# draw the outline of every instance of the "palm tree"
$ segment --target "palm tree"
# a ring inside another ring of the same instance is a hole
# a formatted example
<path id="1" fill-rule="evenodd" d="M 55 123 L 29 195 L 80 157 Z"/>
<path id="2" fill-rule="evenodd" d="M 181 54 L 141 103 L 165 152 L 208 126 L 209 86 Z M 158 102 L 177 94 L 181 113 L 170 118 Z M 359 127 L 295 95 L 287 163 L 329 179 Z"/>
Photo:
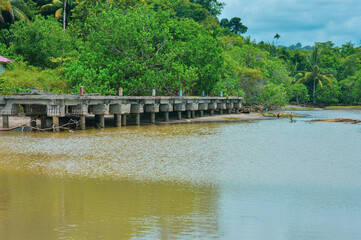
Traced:
<path id="1" fill-rule="evenodd" d="M 44 5 L 39 8 L 41 12 L 46 13 L 44 14 L 52 13 L 58 19 L 63 18 L 63 26 L 64 32 L 66 27 L 67 11 L 68 11 L 67 8 L 69 7 L 73 7 L 75 3 L 75 1 L 71 0 L 63 0 L 65 1 L 57 0 L 52 0 L 52 2 Z"/>
<path id="2" fill-rule="evenodd" d="M 33 16 L 32 15 L 32 14 L 25 2 L 22 0 L 0 0 L 0 23 L 4 23 L 5 21 L 4 15 L 7 15 L 10 19 L 12 23 L 16 20 L 16 19 L 25 21 L 29 21 L 29 17 Z"/>
<path id="3" fill-rule="evenodd" d="M 307 72 L 306 72 L 294 83 L 304 83 L 309 81 L 313 81 L 313 104 L 315 104 L 315 94 L 316 84 L 319 84 L 321 88 L 323 87 L 323 83 L 321 82 L 324 82 L 329 85 L 332 85 L 332 81 L 330 79 L 325 73 L 321 73 L 319 66 L 320 64 L 320 59 L 321 51 L 317 48 L 319 47 L 313 46 L 313 50 L 311 55 L 307 57 L 307 60 L 311 71 Z M 300 76 L 300 74 L 298 74 L 294 77 L 296 77 Z"/>

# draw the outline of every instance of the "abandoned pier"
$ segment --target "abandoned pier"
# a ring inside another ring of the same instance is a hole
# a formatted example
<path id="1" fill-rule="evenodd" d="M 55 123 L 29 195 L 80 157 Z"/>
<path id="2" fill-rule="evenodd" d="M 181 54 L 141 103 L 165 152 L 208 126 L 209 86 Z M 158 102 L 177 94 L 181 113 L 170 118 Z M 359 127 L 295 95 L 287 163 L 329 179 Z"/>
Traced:
<path id="1" fill-rule="evenodd" d="M 183 118 L 188 118 L 203 117 L 205 113 L 212 115 L 216 113 L 221 114 L 236 112 L 238 113 L 242 106 L 243 97 L 187 97 L 177 96 L 173 97 L 157 96 L 113 96 L 73 95 L 16 95 L 12 96 L 0 96 L 0 114 L 3 120 L 3 128 L 9 128 L 9 116 L 27 116 L 31 118 L 30 125 L 36 128 L 36 119 L 41 119 L 41 128 L 47 128 L 51 127 L 58 132 L 59 124 L 63 118 L 73 118 L 78 119 L 79 128 L 83 130 L 90 124 L 85 121 L 94 115 L 94 122 L 96 127 L 105 128 L 105 116 L 114 115 L 114 126 L 118 127 L 127 125 L 127 117 L 131 116 L 134 124 L 139 125 L 143 122 L 146 121 L 152 124 L 156 124 L 156 117 L 161 119 L 166 122 L 170 121 L 170 114 L 179 120 Z"/>

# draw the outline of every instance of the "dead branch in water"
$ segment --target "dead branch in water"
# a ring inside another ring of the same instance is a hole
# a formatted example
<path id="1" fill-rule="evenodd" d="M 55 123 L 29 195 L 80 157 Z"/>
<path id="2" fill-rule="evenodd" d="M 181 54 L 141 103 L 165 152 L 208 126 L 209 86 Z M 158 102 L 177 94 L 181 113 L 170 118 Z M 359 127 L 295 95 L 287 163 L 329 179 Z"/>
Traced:
<path id="1" fill-rule="evenodd" d="M 361 121 L 361 120 L 354 119 L 348 118 L 332 118 L 330 119 L 315 119 L 310 121 L 313 122 L 341 122 L 353 124 L 360 123 Z"/>
<path id="2" fill-rule="evenodd" d="M 42 132 L 49 131 L 54 131 L 54 133 L 57 129 L 61 129 L 70 130 L 69 126 L 74 125 L 77 129 L 80 124 L 79 121 L 72 119 L 67 123 L 58 127 L 56 127 L 53 123 L 52 127 L 48 128 L 40 128 L 31 126 L 26 124 L 22 124 L 11 128 L 6 128 L 0 129 L 0 131 L 9 131 L 21 128 L 22 133 L 24 130 L 31 131 L 44 131 Z"/>

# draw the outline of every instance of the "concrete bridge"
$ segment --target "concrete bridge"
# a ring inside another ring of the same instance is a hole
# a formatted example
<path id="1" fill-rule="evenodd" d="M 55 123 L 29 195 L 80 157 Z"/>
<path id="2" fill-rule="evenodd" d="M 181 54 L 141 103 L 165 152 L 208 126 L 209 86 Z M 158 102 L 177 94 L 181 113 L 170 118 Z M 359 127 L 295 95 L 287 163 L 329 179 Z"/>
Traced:
<path id="1" fill-rule="evenodd" d="M 156 121 L 156 115 L 163 115 L 162 119 L 166 122 L 169 122 L 169 113 L 176 114 L 177 119 L 186 118 L 202 117 L 205 112 L 212 116 L 215 112 L 221 114 L 234 112 L 238 112 L 242 105 L 243 98 L 239 97 L 191 97 L 137 96 L 112 96 L 72 95 L 18 95 L 10 96 L 6 95 L 0 96 L 0 114 L 3 119 L 3 128 L 9 128 L 9 116 L 28 116 L 32 119 L 31 124 L 33 127 L 36 119 L 41 118 L 41 127 L 46 128 L 52 126 L 59 131 L 59 119 L 65 117 L 74 117 L 79 119 L 80 129 L 86 129 L 86 116 L 94 115 L 96 125 L 100 128 L 104 128 L 105 124 L 104 115 L 113 115 L 115 126 L 119 127 L 127 124 L 127 116 L 132 115 L 135 119 L 135 124 L 139 126 L 141 117 L 146 117 L 153 125 Z"/>

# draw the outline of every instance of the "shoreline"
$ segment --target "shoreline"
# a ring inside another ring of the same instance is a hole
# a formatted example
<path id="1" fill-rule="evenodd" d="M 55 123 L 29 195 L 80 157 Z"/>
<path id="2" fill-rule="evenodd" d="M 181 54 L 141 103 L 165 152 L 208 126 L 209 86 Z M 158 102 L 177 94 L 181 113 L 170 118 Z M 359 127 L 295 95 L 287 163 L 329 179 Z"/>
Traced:
<path id="1" fill-rule="evenodd" d="M 161 124 L 178 124 L 197 123 L 220 122 L 232 122 L 249 121 L 258 120 L 271 119 L 275 119 L 272 117 L 265 117 L 260 113 L 253 112 L 245 114 L 246 113 L 232 114 L 215 115 L 211 116 L 207 115 L 202 117 L 199 117 L 188 119 L 185 118 L 180 120 L 172 119 L 168 122 L 161 121 L 157 121 L 154 125 Z M 9 119 L 9 127 L 11 128 L 25 124 L 29 125 L 30 121 L 30 117 L 26 117 L 10 116 Z M 106 128 L 110 127 L 114 127 L 112 123 L 113 119 L 112 115 L 108 115 L 105 119 L 106 123 Z M 135 125 L 134 121 L 130 118 L 127 126 L 131 126 Z M 150 125 L 152 124 L 143 120 L 140 125 Z M 93 117 L 89 117 L 86 121 L 91 123 L 93 121 Z M 0 131 L 2 128 L 2 117 L 0 117 Z M 37 120 L 37 125 L 40 125 L 40 120 Z"/>

